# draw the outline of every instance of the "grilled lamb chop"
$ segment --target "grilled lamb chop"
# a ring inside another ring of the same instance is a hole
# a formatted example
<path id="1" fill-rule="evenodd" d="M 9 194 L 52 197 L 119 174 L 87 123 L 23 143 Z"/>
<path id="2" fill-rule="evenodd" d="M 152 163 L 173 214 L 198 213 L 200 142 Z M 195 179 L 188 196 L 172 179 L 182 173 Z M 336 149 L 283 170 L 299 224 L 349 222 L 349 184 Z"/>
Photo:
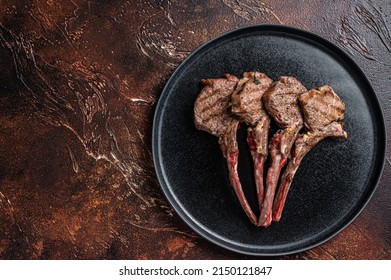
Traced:
<path id="1" fill-rule="evenodd" d="M 326 85 L 317 89 L 310 90 L 299 97 L 299 102 L 304 115 L 304 122 L 307 132 L 298 136 L 292 150 L 291 157 L 286 169 L 282 176 L 281 181 L 273 206 L 273 220 L 278 221 L 280 220 L 286 198 L 295 174 L 298 169 L 301 162 L 305 155 L 309 151 L 318 143 L 326 137 L 334 137 L 347 138 L 347 134 L 343 129 L 343 123 L 336 122 L 344 117 L 345 105 L 340 99 L 330 86 Z"/>
<path id="2" fill-rule="evenodd" d="M 280 129 L 274 135 L 270 142 L 269 148 L 269 152 L 271 156 L 271 164 L 268 170 L 266 181 L 266 190 L 261 209 L 258 225 L 265 227 L 269 226 L 272 221 L 272 210 L 273 202 L 280 173 L 282 168 L 286 163 L 292 146 L 299 132 L 303 126 L 303 120 L 298 101 L 299 96 L 308 90 L 295 78 L 283 76 L 278 81 L 273 83 L 263 96 L 263 102 L 267 111 L 274 119 Z"/>
<path id="3" fill-rule="evenodd" d="M 231 111 L 249 126 L 247 140 L 253 160 L 254 166 L 254 172 L 259 208 L 260 210 L 263 199 L 264 190 L 263 175 L 264 163 L 268 154 L 268 132 L 270 124 L 270 118 L 264 108 L 262 100 L 262 97 L 273 81 L 263 73 L 257 72 L 245 72 L 242 79 L 240 79 L 236 88 L 231 97 L 232 107 Z"/>
<path id="4" fill-rule="evenodd" d="M 253 224 L 257 224 L 257 219 L 250 206 L 244 194 L 239 178 L 237 168 L 239 152 L 238 146 L 236 138 L 237 131 L 240 121 L 231 114 L 230 108 L 231 95 L 235 89 L 238 82 L 238 78 L 226 73 L 225 78 L 213 79 L 205 79 L 201 81 L 204 86 L 195 102 L 194 109 L 194 120 L 196 128 L 210 133 L 215 136 L 219 137 L 219 144 L 224 156 L 227 160 L 229 172 L 230 180 L 239 201 L 243 209 Z"/>

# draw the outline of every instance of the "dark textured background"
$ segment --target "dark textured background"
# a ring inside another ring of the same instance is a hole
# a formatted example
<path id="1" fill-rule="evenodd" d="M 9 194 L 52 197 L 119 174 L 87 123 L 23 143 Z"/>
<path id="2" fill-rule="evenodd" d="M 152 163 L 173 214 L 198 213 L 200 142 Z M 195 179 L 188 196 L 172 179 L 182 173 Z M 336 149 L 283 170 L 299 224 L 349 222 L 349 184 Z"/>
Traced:
<path id="1" fill-rule="evenodd" d="M 391 84 L 391 3 L 387 1 L 293 1 L 272 0 L 170 1 L 13 1 L 1 0 L 0 5 L 0 259 L 230 259 L 253 258 L 226 251 L 202 239 L 189 229 L 174 212 L 162 194 L 156 178 L 151 155 L 151 132 L 154 109 L 162 89 L 175 68 L 199 45 L 220 34 L 238 27 L 263 23 L 284 24 L 304 29 L 320 35 L 342 47 L 361 67 L 371 82 L 383 107 L 387 132 L 391 130 L 391 99 L 389 91 Z M 388 147 L 384 171 L 376 192 L 367 206 L 357 219 L 333 239 L 309 251 L 279 258 L 286 259 L 391 259 L 391 153 Z"/>

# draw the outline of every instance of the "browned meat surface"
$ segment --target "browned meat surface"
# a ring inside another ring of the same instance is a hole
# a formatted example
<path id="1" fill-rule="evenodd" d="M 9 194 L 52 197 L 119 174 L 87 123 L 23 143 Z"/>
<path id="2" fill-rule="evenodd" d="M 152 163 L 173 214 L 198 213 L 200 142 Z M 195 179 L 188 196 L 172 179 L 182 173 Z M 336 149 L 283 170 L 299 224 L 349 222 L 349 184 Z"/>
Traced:
<path id="1" fill-rule="evenodd" d="M 254 126 L 261 120 L 269 117 L 263 106 L 262 97 L 266 90 L 271 86 L 272 80 L 268 76 L 263 73 L 257 72 L 244 72 L 243 77 L 239 81 L 237 86 L 231 97 L 232 107 L 232 112 L 239 117 L 245 122 L 249 125 Z"/>
<path id="2" fill-rule="evenodd" d="M 240 121 L 234 117 L 230 111 L 230 104 L 231 96 L 239 80 L 234 76 L 226 74 L 225 78 L 213 79 L 206 79 L 201 81 L 204 86 L 195 102 L 194 109 L 194 120 L 195 126 L 199 129 L 207 132 L 219 137 L 220 146 L 224 156 L 227 160 L 230 178 L 231 183 L 242 207 L 252 223 L 257 224 L 257 219 L 250 206 L 244 194 L 239 178 L 237 168 L 239 152 L 236 137 L 238 126 Z"/>
<path id="3" fill-rule="evenodd" d="M 332 122 L 343 118 L 345 110 L 345 105 L 334 91 L 329 85 L 326 85 L 321 87 L 316 90 L 314 89 L 309 91 L 301 96 L 299 100 L 304 116 L 304 124 L 307 129 L 312 131 L 323 127 L 328 124 Z"/>
<path id="4" fill-rule="evenodd" d="M 326 85 L 316 90 L 314 89 L 302 94 L 299 98 L 299 102 L 303 112 L 305 125 L 308 131 L 298 136 L 294 144 L 294 148 L 292 149 L 291 158 L 285 171 L 282 176 L 281 181 L 273 206 L 273 221 L 279 221 L 282 213 L 287 196 L 289 190 L 295 174 L 298 169 L 301 162 L 305 155 L 309 151 L 318 143 L 326 137 L 334 137 L 347 138 L 347 134 L 343 128 L 343 124 L 337 121 L 344 117 L 345 105 L 340 99 L 330 86 Z"/>
<path id="5" fill-rule="evenodd" d="M 250 149 L 254 164 L 254 174 L 257 192 L 258 203 L 260 208 L 263 200 L 264 189 L 263 176 L 264 163 L 266 160 L 268 153 L 268 132 L 270 124 L 270 117 L 263 107 L 262 97 L 273 81 L 268 76 L 263 73 L 257 72 L 245 72 L 239 82 L 231 97 L 232 108 L 232 112 L 236 115 L 249 126 L 247 139 Z"/>
<path id="6" fill-rule="evenodd" d="M 258 225 L 265 227 L 269 226 L 272 221 L 272 207 L 280 173 L 282 168 L 285 164 L 290 153 L 291 148 L 299 132 L 303 126 L 303 120 L 299 105 L 298 98 L 307 90 L 298 80 L 293 77 L 289 77 L 283 76 L 277 81 L 273 83 L 263 96 L 263 102 L 267 111 L 273 118 L 280 128 L 273 137 L 270 142 L 269 148 L 269 152 L 271 156 L 271 164 L 268 170 L 266 181 L 266 190 L 261 209 Z"/>
<path id="7" fill-rule="evenodd" d="M 209 79 L 205 79 L 201 81 L 204 86 L 197 98 L 194 107 L 194 120 L 196 128 L 207 132 L 218 137 L 226 133 L 227 129 L 231 123 L 238 121 L 229 113 L 229 104 L 231 96 L 239 80 L 237 77 L 227 74 L 225 78 Z"/>
<path id="8" fill-rule="evenodd" d="M 282 76 L 278 81 L 274 82 L 264 95 L 263 100 L 265 106 L 268 112 L 274 119 L 280 128 L 283 129 L 297 125 L 297 126 L 301 125 L 303 121 L 302 116 L 298 102 L 298 97 L 303 93 L 307 91 L 306 89 L 296 78 L 292 77 Z"/>

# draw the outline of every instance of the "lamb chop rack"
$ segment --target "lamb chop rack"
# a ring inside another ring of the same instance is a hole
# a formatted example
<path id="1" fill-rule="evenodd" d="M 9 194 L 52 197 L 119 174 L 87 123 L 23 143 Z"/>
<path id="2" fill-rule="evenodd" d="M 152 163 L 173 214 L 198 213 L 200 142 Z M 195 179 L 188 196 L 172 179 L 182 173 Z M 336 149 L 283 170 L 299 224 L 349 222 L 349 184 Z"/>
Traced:
<path id="1" fill-rule="evenodd" d="M 204 86 L 197 98 L 194 107 L 194 120 L 196 128 L 207 132 L 219 138 L 220 147 L 227 161 L 229 173 L 230 181 L 241 206 L 252 223 L 257 225 L 257 218 L 253 212 L 244 194 L 240 181 L 237 168 L 239 152 L 236 136 L 240 120 L 234 117 L 230 111 L 230 107 L 231 95 L 237 86 L 239 79 L 226 73 L 225 78 L 209 79 L 205 79 L 201 81 Z"/>
<path id="2" fill-rule="evenodd" d="M 258 203 L 260 209 L 262 204 L 264 192 L 263 174 L 264 166 L 268 153 L 268 132 L 270 124 L 270 117 L 263 107 L 262 96 L 272 83 L 273 82 L 268 76 L 263 73 L 257 72 L 245 72 L 239 81 L 237 86 L 231 97 L 232 107 L 231 109 L 234 114 L 248 125 L 248 132 L 247 141 L 249 145 L 254 165 L 254 175 L 255 179 Z"/>
<path id="3" fill-rule="evenodd" d="M 260 213 L 258 224 L 260 226 L 266 227 L 270 225 L 272 221 L 272 208 L 275 194 L 281 170 L 286 163 L 293 144 L 299 132 L 303 126 L 303 120 L 298 101 L 299 96 L 308 90 L 296 79 L 293 77 L 282 76 L 279 80 L 273 83 L 263 96 L 263 103 L 267 111 L 274 119 L 280 129 L 275 133 L 270 142 L 269 148 L 269 152 L 271 156 L 271 164 L 268 170 L 266 180 L 266 189 Z"/>
<path id="4" fill-rule="evenodd" d="M 347 134 L 343 128 L 343 123 L 337 121 L 344 117 L 345 105 L 330 86 L 326 85 L 317 89 L 310 90 L 299 97 L 299 102 L 304 115 L 304 124 L 307 132 L 298 136 L 295 142 L 292 151 L 290 160 L 282 176 L 280 185 L 273 204 L 273 213 L 272 215 L 273 221 L 279 221 L 284 207 L 287 196 L 295 174 L 298 169 L 301 162 L 305 155 L 318 143 L 326 137 L 334 137 L 347 138 Z"/>

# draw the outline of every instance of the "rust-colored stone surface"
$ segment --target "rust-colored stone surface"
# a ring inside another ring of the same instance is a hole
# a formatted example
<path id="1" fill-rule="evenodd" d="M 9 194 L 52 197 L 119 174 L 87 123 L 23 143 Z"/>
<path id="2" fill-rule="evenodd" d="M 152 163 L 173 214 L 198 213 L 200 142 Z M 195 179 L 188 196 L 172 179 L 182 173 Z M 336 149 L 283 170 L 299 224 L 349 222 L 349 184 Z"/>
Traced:
<path id="1" fill-rule="evenodd" d="M 285 24 L 314 32 L 337 44 L 350 54 L 369 78 L 383 106 L 388 132 L 391 132 L 391 101 L 389 91 L 391 84 L 391 4 L 387 1 L 312 1 L 312 5 L 304 1 L 293 0 L 263 1 L 248 0 L 192 1 L 180 0 L 152 1 L 55 1 L 47 0 L 17 1 L 1 0 L 0 5 L 0 259 L 231 259 L 254 258 L 230 252 L 205 241 L 186 226 L 175 213 L 163 196 L 156 178 L 151 153 L 151 132 L 154 109 L 162 88 L 176 66 L 199 45 L 222 33 L 241 26 L 264 23 Z M 365 209 L 353 223 L 331 240 L 311 250 L 279 259 L 391 259 L 391 145 L 388 145 L 385 167 L 377 191 Z"/>

